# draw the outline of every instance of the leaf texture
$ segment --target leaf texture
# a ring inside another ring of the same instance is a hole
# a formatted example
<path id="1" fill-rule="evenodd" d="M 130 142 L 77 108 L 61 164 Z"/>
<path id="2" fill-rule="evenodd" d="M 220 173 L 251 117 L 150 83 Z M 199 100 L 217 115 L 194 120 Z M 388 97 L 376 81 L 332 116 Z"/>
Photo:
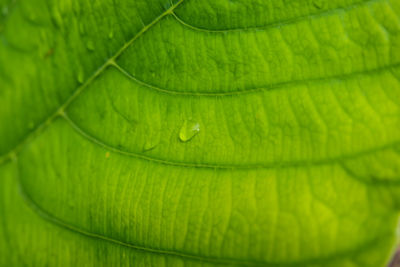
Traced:
<path id="1" fill-rule="evenodd" d="M 2 15 L 0 22 L 0 123 L 0 266 L 364 266 L 386 266 L 397 241 L 396 231 L 400 202 L 400 0 L 300 0 L 290 1 L 226 0 L 132 1 L 118 0 L 90 1 L 0 0 Z"/>

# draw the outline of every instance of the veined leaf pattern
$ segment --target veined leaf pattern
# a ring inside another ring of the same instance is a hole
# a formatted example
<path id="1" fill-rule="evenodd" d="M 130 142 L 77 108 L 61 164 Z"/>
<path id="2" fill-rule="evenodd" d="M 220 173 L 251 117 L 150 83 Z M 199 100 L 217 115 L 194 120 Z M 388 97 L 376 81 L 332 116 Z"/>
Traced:
<path id="1" fill-rule="evenodd" d="M 0 99 L 0 177 L 0 266 L 217 266 L 221 265 L 270 266 L 386 266 L 397 241 L 396 233 L 400 188 L 400 2 L 396 0 L 312 0 L 278 1 L 249 0 L 53 1 L 1 0 Z"/>

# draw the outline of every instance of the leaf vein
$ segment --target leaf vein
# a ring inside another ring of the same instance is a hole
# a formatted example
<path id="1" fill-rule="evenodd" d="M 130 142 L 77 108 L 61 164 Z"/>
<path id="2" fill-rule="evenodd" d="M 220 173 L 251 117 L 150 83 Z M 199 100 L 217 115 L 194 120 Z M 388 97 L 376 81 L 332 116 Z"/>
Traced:
<path id="1" fill-rule="evenodd" d="M 86 132 L 70 119 L 66 113 L 62 116 L 76 132 L 87 140 L 108 150 L 115 153 L 129 157 L 136 158 L 165 165 L 176 166 L 191 168 L 199 168 L 229 170 L 252 169 L 261 169 L 278 168 L 302 166 L 314 166 L 338 163 L 339 164 L 343 161 L 388 149 L 391 149 L 400 145 L 400 141 L 397 141 L 380 146 L 354 153 L 327 158 L 310 160 L 299 160 L 253 164 L 223 164 L 201 163 L 195 163 L 181 162 L 156 158 L 137 153 L 119 149 L 109 145 Z"/>
<path id="2" fill-rule="evenodd" d="M 208 32 L 213 33 L 239 32 L 248 31 L 256 31 L 265 30 L 271 28 L 278 28 L 282 26 L 288 25 L 304 20 L 318 17 L 322 17 L 328 15 L 346 11 L 366 5 L 374 2 L 378 2 L 382 0 L 366 0 L 345 6 L 329 9 L 317 13 L 291 18 L 289 19 L 258 26 L 242 27 L 236 28 L 216 29 L 212 29 L 200 27 L 191 24 L 183 19 L 177 15 L 175 11 L 171 12 L 171 15 L 180 23 L 186 27 L 196 31 Z"/>
<path id="3" fill-rule="evenodd" d="M 111 57 L 99 68 L 80 86 L 74 91 L 66 101 L 33 130 L 27 133 L 17 145 L 12 149 L 8 152 L 0 156 L 0 164 L 1 164 L 8 160 L 18 153 L 27 142 L 34 136 L 38 134 L 55 120 L 58 116 L 63 114 L 66 108 L 80 95 L 82 91 L 86 88 L 99 76 L 106 70 L 108 66 L 112 64 L 117 58 L 141 36 L 146 32 L 154 25 L 159 22 L 162 18 L 169 14 L 184 1 L 180 0 L 179 1 L 166 10 L 147 25 L 145 26 L 127 42 Z"/>
<path id="4" fill-rule="evenodd" d="M 171 90 L 163 88 L 156 86 L 144 81 L 140 80 L 131 74 L 129 73 L 115 62 L 109 64 L 114 67 L 127 77 L 138 84 L 153 90 L 163 93 L 174 95 L 192 96 L 213 97 L 220 97 L 247 94 L 263 91 L 277 90 L 292 86 L 299 84 L 304 84 L 316 82 L 321 82 L 333 80 L 343 80 L 351 78 L 355 76 L 362 75 L 369 75 L 379 73 L 386 71 L 391 70 L 395 68 L 400 67 L 400 63 L 395 63 L 371 69 L 336 75 L 329 76 L 325 77 L 321 77 L 288 81 L 280 82 L 260 87 L 251 88 L 247 89 L 228 92 L 205 92 L 185 91 Z"/>
<path id="5" fill-rule="evenodd" d="M 20 191 L 22 198 L 28 207 L 38 216 L 42 219 L 54 225 L 77 234 L 90 238 L 101 240 L 125 247 L 158 255 L 162 255 L 169 256 L 196 261 L 205 262 L 228 265 L 255 266 L 268 266 L 285 267 L 294 266 L 323 263 L 334 260 L 339 260 L 355 254 L 361 253 L 380 245 L 380 243 L 392 237 L 392 233 L 378 237 L 357 247 L 318 258 L 313 258 L 289 262 L 271 262 L 256 260 L 246 260 L 223 257 L 207 256 L 189 253 L 176 250 L 169 250 L 149 247 L 142 245 L 137 245 L 100 234 L 94 233 L 90 231 L 74 225 L 56 217 L 47 211 L 32 199 L 23 187 L 23 183 L 20 182 L 19 171 L 17 176 L 18 176 Z"/>

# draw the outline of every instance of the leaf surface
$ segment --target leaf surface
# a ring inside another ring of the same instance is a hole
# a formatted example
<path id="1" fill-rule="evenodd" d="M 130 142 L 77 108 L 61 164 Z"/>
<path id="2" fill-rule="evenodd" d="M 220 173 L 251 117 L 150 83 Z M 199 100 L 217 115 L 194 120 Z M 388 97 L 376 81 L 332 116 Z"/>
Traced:
<path id="1" fill-rule="evenodd" d="M 118 1 L 1 1 L 0 98 L 0 163 L 0 266 L 185 266 L 252 265 L 259 266 L 386 266 L 397 241 L 396 230 L 400 197 L 400 4 L 399 0 L 273 1 L 242 0 Z"/>

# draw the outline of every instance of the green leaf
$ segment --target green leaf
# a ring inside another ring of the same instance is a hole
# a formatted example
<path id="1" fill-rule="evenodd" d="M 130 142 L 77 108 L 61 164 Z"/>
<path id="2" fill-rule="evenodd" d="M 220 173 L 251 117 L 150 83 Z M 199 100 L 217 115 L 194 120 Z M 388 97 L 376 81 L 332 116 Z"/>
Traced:
<path id="1" fill-rule="evenodd" d="M 396 231 L 400 205 L 400 0 L 304 0 L 282 1 L 244 0 L 112 0 L 90 1 L 46 0 L 0 0 L 0 124 L 0 250 L 0 266 L 212 266 L 227 265 L 365 267 L 386 266 L 397 243 Z"/>

